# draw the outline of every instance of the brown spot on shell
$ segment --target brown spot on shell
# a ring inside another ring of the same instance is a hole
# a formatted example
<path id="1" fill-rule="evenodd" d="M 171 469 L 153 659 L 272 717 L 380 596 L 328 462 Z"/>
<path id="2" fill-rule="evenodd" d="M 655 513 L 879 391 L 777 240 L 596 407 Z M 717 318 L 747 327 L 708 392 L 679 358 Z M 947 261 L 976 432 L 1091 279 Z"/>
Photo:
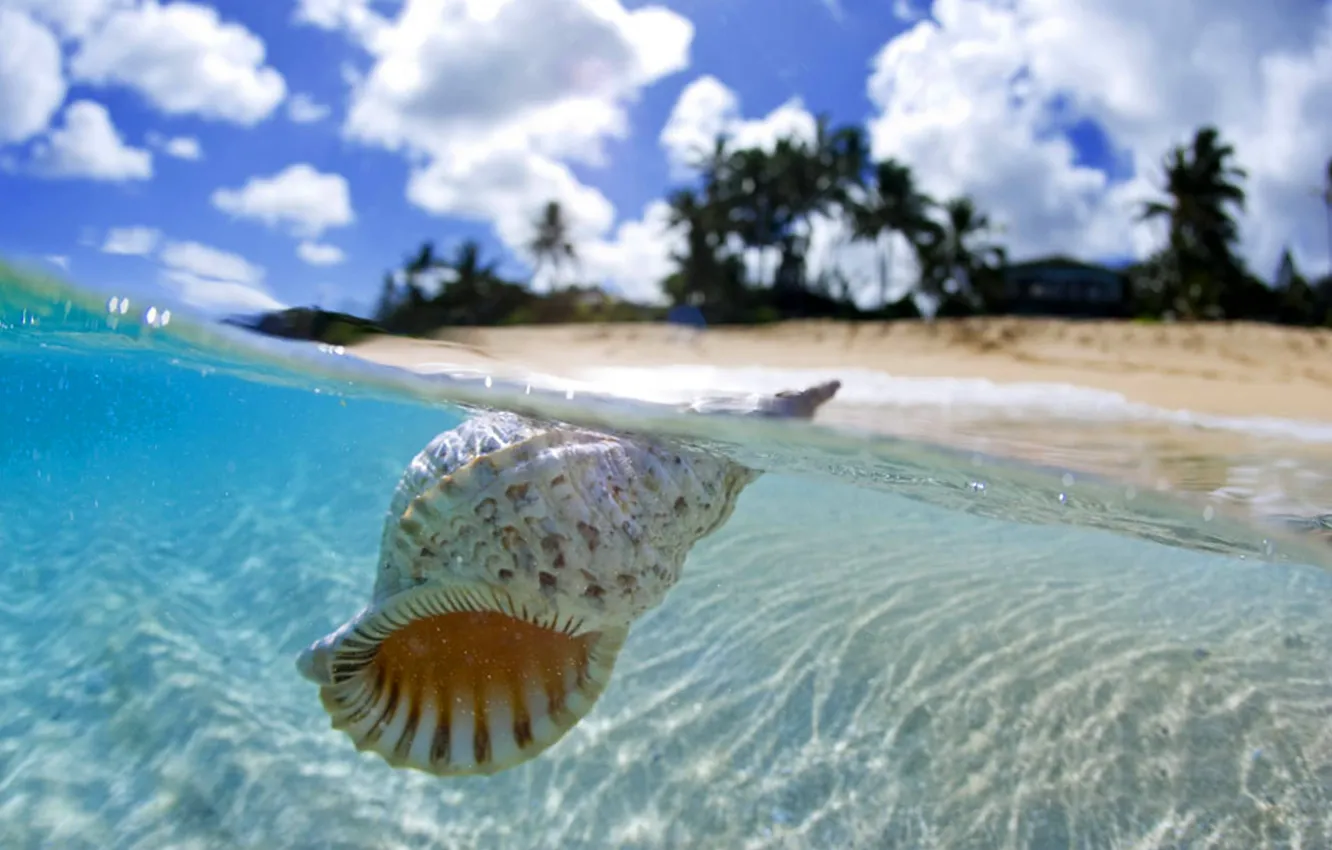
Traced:
<path id="1" fill-rule="evenodd" d="M 484 705 L 480 700 L 478 692 L 478 698 L 475 704 L 473 714 L 475 725 L 474 729 L 473 752 L 477 764 L 484 764 L 490 760 L 491 750 L 491 736 L 488 721 L 488 714 Z"/>
<path id="2" fill-rule="evenodd" d="M 543 554 L 552 560 L 554 568 L 563 569 L 567 564 L 563 546 L 568 543 L 568 538 L 558 534 L 548 534 L 542 538 L 540 543 Z"/>
<path id="3" fill-rule="evenodd" d="M 590 551 L 596 551 L 600 543 L 600 532 L 594 527 L 583 521 L 578 521 L 577 526 L 578 530 L 584 539 Z"/>
<path id="4" fill-rule="evenodd" d="M 556 553 L 561 551 L 564 544 L 568 542 L 568 538 L 558 534 L 548 534 L 542 538 L 541 545 L 543 552 L 548 555 Z"/>
<path id="5" fill-rule="evenodd" d="M 527 499 L 529 494 L 530 484 L 524 482 L 511 485 L 505 491 L 506 496 L 512 503 L 516 504 Z"/>
<path id="6" fill-rule="evenodd" d="M 485 520 L 493 519 L 496 514 L 497 508 L 497 504 L 493 498 L 487 498 L 480 501 L 475 509 L 475 514 Z"/>
<path id="7" fill-rule="evenodd" d="M 558 583 L 557 577 L 551 573 L 541 572 L 538 577 L 540 586 L 543 592 L 552 593 L 556 591 Z"/>
<path id="8" fill-rule="evenodd" d="M 408 757 L 420 723 L 422 704 L 420 700 L 408 697 L 407 702 L 407 716 L 403 730 L 393 748 L 393 754 L 395 758 L 404 762 Z"/>
<path id="9" fill-rule="evenodd" d="M 431 761 L 436 764 L 446 764 L 450 758 L 452 717 L 451 712 L 452 702 L 444 699 L 439 707 L 440 714 L 431 748 Z"/>
<path id="10" fill-rule="evenodd" d="M 520 700 L 514 702 L 520 713 L 515 717 L 513 729 L 516 743 L 521 749 L 526 747 L 533 741 L 533 736 L 530 718 L 527 714 L 526 704 Z"/>

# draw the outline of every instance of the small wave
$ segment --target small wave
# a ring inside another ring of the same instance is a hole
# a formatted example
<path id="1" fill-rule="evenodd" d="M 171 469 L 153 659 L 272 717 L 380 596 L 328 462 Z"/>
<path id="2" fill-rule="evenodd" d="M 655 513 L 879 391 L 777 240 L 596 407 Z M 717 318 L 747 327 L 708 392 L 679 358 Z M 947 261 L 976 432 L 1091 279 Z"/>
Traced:
<path id="1" fill-rule="evenodd" d="M 865 369 L 780 369 L 764 367 L 727 368 L 689 365 L 642 367 L 596 367 L 579 371 L 570 385 L 653 402 L 684 402 L 702 392 L 747 393 L 773 392 L 835 378 L 843 382 L 836 404 L 883 408 L 945 408 L 953 415 L 1040 417 L 1101 423 L 1153 423 L 1236 432 L 1252 436 L 1280 438 L 1312 443 L 1332 443 L 1332 423 L 1274 417 L 1222 416 L 1136 403 L 1115 392 L 1060 383 L 1044 382 L 1001 383 L 977 378 L 902 377 Z"/>

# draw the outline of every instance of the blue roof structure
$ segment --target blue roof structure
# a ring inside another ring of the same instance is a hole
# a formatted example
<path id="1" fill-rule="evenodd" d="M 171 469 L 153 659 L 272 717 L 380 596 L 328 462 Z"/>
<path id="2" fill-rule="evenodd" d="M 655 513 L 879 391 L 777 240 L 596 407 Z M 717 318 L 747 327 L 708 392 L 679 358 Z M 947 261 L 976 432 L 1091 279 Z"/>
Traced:
<path id="1" fill-rule="evenodd" d="M 671 308 L 668 312 L 666 319 L 668 323 L 698 328 L 704 328 L 707 324 L 702 312 L 696 305 L 678 305 Z"/>

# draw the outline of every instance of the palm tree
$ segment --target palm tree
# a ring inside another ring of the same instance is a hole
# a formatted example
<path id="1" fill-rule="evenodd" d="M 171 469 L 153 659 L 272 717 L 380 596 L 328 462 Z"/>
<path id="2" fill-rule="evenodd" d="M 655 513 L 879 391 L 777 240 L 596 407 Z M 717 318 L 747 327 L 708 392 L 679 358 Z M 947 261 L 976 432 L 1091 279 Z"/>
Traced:
<path id="1" fill-rule="evenodd" d="M 808 245 L 812 217 L 827 207 L 831 200 L 829 175 L 818 146 L 827 140 L 816 140 L 813 145 L 789 137 L 778 140 L 766 161 L 772 192 L 771 205 L 774 242 L 780 247 L 780 258 L 772 285 L 798 289 L 804 285 L 803 276 L 804 258 Z"/>
<path id="2" fill-rule="evenodd" d="M 395 276 L 392 272 L 385 272 L 383 279 L 380 296 L 374 312 L 374 318 L 382 323 L 387 321 L 393 314 L 397 306 L 397 287 Z"/>
<path id="3" fill-rule="evenodd" d="M 853 188 L 861 186 L 869 156 L 864 131 L 856 127 L 841 127 L 830 131 L 828 115 L 821 114 L 816 117 L 814 138 L 809 141 L 788 138 L 779 141 L 771 157 L 780 199 L 777 208 L 784 211 L 783 266 L 796 274 L 784 283 L 807 288 L 810 282 L 804 280 L 804 260 L 811 239 L 814 216 L 846 212 L 854 195 Z"/>
<path id="4" fill-rule="evenodd" d="M 664 291 L 675 304 L 695 304 L 708 312 L 713 319 L 726 319 L 737 315 L 745 299 L 743 269 L 739 257 L 725 255 L 724 251 L 727 234 L 724 208 L 719 204 L 708 204 L 705 196 L 687 188 L 674 191 L 670 197 L 671 212 L 667 229 L 685 228 L 685 251 L 671 254 L 677 270 L 663 282 Z"/>
<path id="5" fill-rule="evenodd" d="M 834 204 L 846 210 L 852 203 L 853 187 L 863 188 L 867 169 L 872 164 L 868 144 L 863 128 L 856 126 L 844 126 L 833 131 L 824 148 L 827 172 L 831 176 L 832 184 L 829 190 Z"/>
<path id="6" fill-rule="evenodd" d="M 1240 183 L 1247 175 L 1244 169 L 1230 164 L 1235 154 L 1233 146 L 1222 142 L 1216 127 L 1206 126 L 1197 130 L 1191 144 L 1174 146 L 1162 163 L 1167 200 L 1149 201 L 1143 204 L 1138 220 L 1146 221 L 1165 218 L 1169 225 L 1168 250 L 1172 257 L 1177 279 L 1171 283 L 1169 302 L 1186 315 L 1214 312 L 1219 306 L 1223 288 L 1239 276 L 1240 270 L 1233 248 L 1238 239 L 1238 226 L 1229 209 L 1243 210 L 1246 197 Z"/>
<path id="7" fill-rule="evenodd" d="M 577 254 L 570 238 L 570 226 L 559 201 L 553 200 L 547 202 L 535 224 L 535 234 L 528 244 L 528 249 L 535 259 L 534 277 L 543 268 L 550 264 L 557 275 L 566 262 L 577 264 Z"/>
<path id="8" fill-rule="evenodd" d="M 988 215 L 980 211 L 969 196 L 961 196 L 946 201 L 941 207 L 945 217 L 942 223 L 932 221 L 920 227 L 915 243 L 921 270 L 920 287 L 926 294 L 943 298 L 955 294 L 979 307 L 994 302 L 998 270 L 1006 263 L 1006 250 L 991 238 L 996 229 Z M 957 293 L 948 293 L 946 286 L 950 279 L 958 288 Z"/>
<path id="9" fill-rule="evenodd" d="M 475 239 L 467 239 L 458 246 L 452 259 L 448 264 L 455 276 L 449 287 L 456 301 L 469 305 L 487 298 L 492 284 L 496 279 L 497 261 L 482 265 L 480 261 L 481 247 Z"/>
<path id="10" fill-rule="evenodd" d="M 783 213 L 780 209 L 782 190 L 777 184 L 784 164 L 761 149 L 753 148 L 736 150 L 729 159 L 724 182 L 719 190 L 727 211 L 729 225 L 748 247 L 764 251 L 780 245 L 784 227 Z M 768 282 L 765 265 L 761 259 L 756 281 L 761 285 Z"/>
<path id="11" fill-rule="evenodd" d="M 851 206 L 850 213 L 853 234 L 856 238 L 877 241 L 882 234 L 888 234 L 886 250 L 879 252 L 880 303 L 887 304 L 896 233 L 904 236 L 910 244 L 916 245 L 930 227 L 929 210 L 935 204 L 932 198 L 916 189 L 914 178 L 908 166 L 890 158 L 875 164 L 872 182 L 864 194 L 864 199 Z"/>
<path id="12" fill-rule="evenodd" d="M 420 284 L 420 277 L 440 267 L 440 261 L 435 252 L 434 242 L 427 240 L 421 245 L 416 254 L 408 257 L 405 261 L 403 267 L 403 274 L 409 302 L 414 307 L 419 307 L 427 300 Z"/>
<path id="13" fill-rule="evenodd" d="M 732 154 L 729 135 L 719 132 L 714 138 L 711 148 L 705 152 L 692 155 L 688 165 L 699 173 L 703 185 L 708 192 L 709 201 L 716 200 L 716 193 L 725 182 Z"/>
<path id="14" fill-rule="evenodd" d="M 1329 266 L 1329 277 L 1332 278 L 1332 157 L 1330 157 L 1326 166 L 1325 183 L 1322 193 L 1322 198 L 1325 208 L 1328 230 Z"/>
<path id="15" fill-rule="evenodd" d="M 467 239 L 457 246 L 451 259 L 442 265 L 452 271 L 452 278 L 434 300 L 439 309 L 439 319 L 452 324 L 475 325 L 497 320 L 502 311 L 499 299 L 500 279 L 496 273 L 498 262 L 481 263 L 481 246 L 476 240 Z"/>

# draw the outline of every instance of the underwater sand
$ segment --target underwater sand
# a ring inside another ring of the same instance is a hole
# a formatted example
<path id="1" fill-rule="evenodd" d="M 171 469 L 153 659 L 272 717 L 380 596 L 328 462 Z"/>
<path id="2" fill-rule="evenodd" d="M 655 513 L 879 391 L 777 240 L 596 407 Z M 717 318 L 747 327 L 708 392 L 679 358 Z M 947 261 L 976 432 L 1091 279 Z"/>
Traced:
<path id="1" fill-rule="evenodd" d="M 1186 500 L 1174 512 L 1153 493 L 1124 498 L 1125 487 L 967 454 L 952 466 L 923 446 L 828 440 L 792 457 L 803 436 L 767 455 L 776 468 L 745 492 L 731 522 L 695 548 L 681 584 L 633 630 L 608 690 L 588 719 L 537 761 L 488 779 L 446 780 L 391 769 L 329 729 L 313 686 L 295 673 L 295 654 L 367 601 L 387 499 L 402 468 L 427 440 L 465 415 L 452 407 L 330 390 L 322 378 L 200 367 L 200 353 L 109 334 L 59 336 L 9 320 L 0 359 L 0 691 L 0 847 L 7 848 L 761 848 L 1226 848 L 1332 848 L 1332 554 L 1318 536 L 1301 546 L 1216 508 L 1207 516 Z M 835 455 L 846 459 L 838 475 L 808 473 Z"/>

